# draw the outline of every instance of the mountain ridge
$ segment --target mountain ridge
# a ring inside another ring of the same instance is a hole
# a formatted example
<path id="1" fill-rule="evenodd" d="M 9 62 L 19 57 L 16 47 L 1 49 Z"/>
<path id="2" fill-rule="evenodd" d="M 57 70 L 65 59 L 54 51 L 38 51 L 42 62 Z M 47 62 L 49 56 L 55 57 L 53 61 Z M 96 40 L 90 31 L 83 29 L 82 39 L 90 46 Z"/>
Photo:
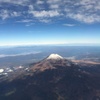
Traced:
<path id="1" fill-rule="evenodd" d="M 95 65 L 95 67 L 89 67 L 89 64 L 84 66 L 85 65 L 81 66 L 80 64 L 76 64 L 70 61 L 71 60 L 64 59 L 54 60 L 51 59 L 47 60 L 46 58 L 42 60 L 41 61 L 34 64 L 31 64 L 29 68 L 29 71 L 21 73 L 18 76 L 11 80 L 7 80 L 0 83 L 0 89 L 1 93 L 0 94 L 0 98 L 3 100 L 100 100 L 100 65 Z"/>

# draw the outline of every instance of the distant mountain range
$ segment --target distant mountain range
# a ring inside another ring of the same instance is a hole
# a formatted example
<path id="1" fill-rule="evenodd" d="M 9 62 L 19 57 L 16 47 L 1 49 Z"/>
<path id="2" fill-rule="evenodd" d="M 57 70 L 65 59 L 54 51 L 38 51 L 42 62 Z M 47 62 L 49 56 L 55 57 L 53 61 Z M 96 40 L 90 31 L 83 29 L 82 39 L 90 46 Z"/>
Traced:
<path id="1" fill-rule="evenodd" d="M 100 64 L 96 64 L 80 62 L 73 62 L 64 58 L 57 54 L 51 54 L 51 55 L 44 59 L 36 63 L 30 64 L 30 65 L 27 71 L 25 70 L 22 71 L 17 73 L 17 75 L 13 73 L 10 77 L 7 77 L 3 80 L 1 80 L 0 85 L 0 100 L 100 100 Z"/>

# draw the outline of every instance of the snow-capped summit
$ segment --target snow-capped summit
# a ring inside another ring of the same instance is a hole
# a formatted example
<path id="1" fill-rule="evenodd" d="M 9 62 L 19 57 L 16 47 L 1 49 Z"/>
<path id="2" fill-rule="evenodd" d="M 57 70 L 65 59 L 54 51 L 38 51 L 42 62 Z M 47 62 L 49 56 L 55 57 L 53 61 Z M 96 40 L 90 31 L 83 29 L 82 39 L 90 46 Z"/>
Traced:
<path id="1" fill-rule="evenodd" d="M 52 54 L 46 59 L 56 59 L 54 60 L 59 59 L 63 59 L 63 57 L 57 54 Z"/>
<path id="2" fill-rule="evenodd" d="M 4 72 L 4 69 L 0 69 L 0 73 Z"/>

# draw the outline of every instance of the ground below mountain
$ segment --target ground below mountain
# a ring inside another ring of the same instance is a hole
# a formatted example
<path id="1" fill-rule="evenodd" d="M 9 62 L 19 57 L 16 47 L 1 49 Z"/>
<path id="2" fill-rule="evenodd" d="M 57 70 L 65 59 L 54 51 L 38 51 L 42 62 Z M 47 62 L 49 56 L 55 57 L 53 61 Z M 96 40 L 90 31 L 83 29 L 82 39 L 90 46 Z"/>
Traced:
<path id="1" fill-rule="evenodd" d="M 15 77 L 12 76 L 12 77 L 5 80 L 0 83 L 0 100 L 100 100 L 100 65 L 98 64 L 79 64 L 65 59 L 60 56 L 57 55 L 57 59 L 51 59 L 53 57 L 49 57 L 50 59 L 45 59 L 35 64 L 31 64 L 28 72 L 23 72 L 22 74 L 18 75 Z M 59 58 L 61 59 L 58 59 Z"/>

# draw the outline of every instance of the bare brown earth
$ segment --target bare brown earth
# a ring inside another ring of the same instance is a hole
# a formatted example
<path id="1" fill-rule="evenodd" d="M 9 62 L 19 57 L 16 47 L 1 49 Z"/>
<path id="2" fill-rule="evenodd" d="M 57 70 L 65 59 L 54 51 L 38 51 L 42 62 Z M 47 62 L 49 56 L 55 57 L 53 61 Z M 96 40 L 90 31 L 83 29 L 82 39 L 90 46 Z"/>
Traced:
<path id="1" fill-rule="evenodd" d="M 71 60 L 72 62 L 77 63 L 82 63 L 91 64 L 95 64 L 93 65 L 98 64 L 99 66 L 100 63 L 91 61 L 81 60 Z"/>
<path id="2" fill-rule="evenodd" d="M 100 100 L 100 64 L 99 64 L 92 62 L 86 61 L 88 62 L 74 60 L 73 62 L 65 59 L 59 60 L 47 60 L 45 59 L 41 61 L 36 63 L 37 64 L 31 64 L 28 72 L 21 72 L 15 73 L 18 75 L 14 75 L 17 77 L 13 77 L 13 74 L 9 79 L 2 82 L 0 82 L 0 100 Z M 95 67 L 90 67 L 91 65 Z"/>

